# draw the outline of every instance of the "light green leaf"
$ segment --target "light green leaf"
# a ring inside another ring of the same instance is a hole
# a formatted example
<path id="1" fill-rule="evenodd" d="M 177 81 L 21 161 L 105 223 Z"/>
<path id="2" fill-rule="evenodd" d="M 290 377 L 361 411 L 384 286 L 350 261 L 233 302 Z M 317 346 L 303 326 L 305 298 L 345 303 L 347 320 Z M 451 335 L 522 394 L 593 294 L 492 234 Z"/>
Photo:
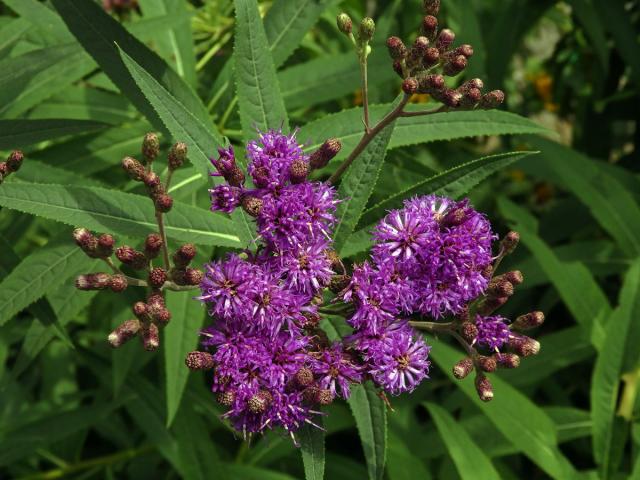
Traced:
<path id="1" fill-rule="evenodd" d="M 256 0 L 235 0 L 236 18 L 236 32 L 234 52 L 235 70 L 240 116 L 244 138 L 248 139 L 254 137 L 256 128 L 263 131 L 282 127 L 285 131 L 288 130 L 288 119 L 282 98 L 271 53 L 269 49 L 263 23 L 260 16 Z"/>
<path id="2" fill-rule="evenodd" d="M 201 302 L 193 299 L 194 294 L 190 292 L 170 292 L 167 297 L 167 307 L 172 313 L 172 319 L 164 330 L 163 340 L 164 358 L 166 377 L 167 426 L 171 425 L 180 406 L 189 373 L 184 363 L 187 353 L 194 350 L 198 343 L 198 333 L 202 327 L 205 317 L 205 310 Z"/>
<path id="3" fill-rule="evenodd" d="M 618 307 L 612 314 L 611 318 L 607 324 L 605 339 L 595 365 L 591 387 L 591 406 L 593 422 L 593 449 L 595 458 L 600 467 L 600 474 L 603 479 L 611 478 L 615 473 L 620 460 L 621 453 L 615 437 L 624 434 L 622 428 L 624 423 L 621 418 L 616 416 L 616 411 L 620 381 L 623 370 L 625 354 L 630 349 L 638 350 L 636 338 L 630 337 L 632 323 L 637 320 L 640 310 L 640 260 L 636 260 L 626 275 L 620 295 L 620 302 Z"/>
<path id="4" fill-rule="evenodd" d="M 454 462 L 462 480 L 488 480 L 501 478 L 488 457 L 484 453 L 475 443 L 463 427 L 459 425 L 453 417 L 444 409 L 433 403 L 427 402 L 425 404 L 440 434 L 442 440 L 446 446 L 449 454 Z"/>
<path id="5" fill-rule="evenodd" d="M 558 448 L 556 432 L 554 425 L 550 418 L 526 396 L 496 376 L 491 377 L 495 394 L 493 400 L 488 404 L 481 401 L 476 392 L 472 377 L 461 381 L 454 379 L 451 368 L 460 358 L 462 354 L 442 342 L 438 342 L 431 351 L 431 356 L 442 370 L 446 372 L 448 377 L 465 393 L 489 419 L 502 434 L 522 453 L 553 478 L 573 478 L 576 472 L 574 468 Z"/>
<path id="6" fill-rule="evenodd" d="M 0 120 L 0 149 L 7 149 L 27 146 L 35 143 L 68 135 L 72 135 L 90 132 L 101 129 L 107 126 L 103 123 L 91 121 L 62 119 L 40 120 L 28 120 L 19 119 L 15 120 Z"/>
<path id="7" fill-rule="evenodd" d="M 81 226 L 101 232 L 107 231 L 122 235 L 141 236 L 157 230 L 154 208 L 150 200 L 143 196 L 95 187 L 86 187 L 32 184 L 12 182 L 3 184 L 0 190 L 0 205 L 74 226 Z M 242 245 L 231 221 L 221 216 L 196 207 L 174 202 L 173 208 L 165 217 L 165 229 L 168 236 L 176 240 L 198 244 L 238 247 Z"/>
<path id="8" fill-rule="evenodd" d="M 300 443 L 301 452 L 304 466 L 306 480 L 321 480 L 324 478 L 325 458 L 325 451 L 324 440 L 325 434 L 323 430 L 308 424 L 304 424 L 298 431 L 296 435 Z"/>

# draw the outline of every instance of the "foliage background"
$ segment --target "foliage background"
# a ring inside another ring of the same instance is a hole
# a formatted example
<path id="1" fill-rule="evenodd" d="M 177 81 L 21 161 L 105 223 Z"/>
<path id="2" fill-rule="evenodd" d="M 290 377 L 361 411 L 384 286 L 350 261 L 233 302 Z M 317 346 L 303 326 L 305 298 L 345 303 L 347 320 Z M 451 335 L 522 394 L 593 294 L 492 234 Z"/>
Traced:
<path id="1" fill-rule="evenodd" d="M 129 316 L 128 307 L 135 295 L 77 293 L 72 286 L 74 274 L 99 269 L 70 242 L 70 224 L 115 231 L 121 241 L 144 232 L 145 211 L 136 204 L 136 186 L 125 180 L 118 163 L 123 156 L 138 154 L 142 134 L 152 129 L 164 131 L 163 141 L 189 140 L 192 166 L 180 172 L 172 193 L 183 204 L 173 218 L 173 241 L 193 239 L 217 257 L 234 244 L 206 232 L 234 232 L 237 225 L 207 214 L 205 162 L 223 136 L 238 144 L 263 122 L 283 121 L 282 97 L 290 126 L 300 126 L 299 138 L 312 144 L 332 135 L 354 140 L 360 128 L 357 112 L 339 113 L 359 105 L 357 60 L 333 23 L 342 9 L 358 20 L 366 13 L 377 19 L 377 33 L 369 70 L 373 103 L 389 103 L 399 91 L 383 43 L 388 34 L 411 38 L 421 19 L 417 1 L 278 0 L 260 3 L 265 35 L 252 0 L 235 0 L 244 13 L 236 26 L 233 2 L 225 0 L 139 0 L 140 10 L 113 16 L 120 26 L 87 0 L 2 0 L 0 7 L 0 149 L 23 148 L 28 156 L 22 170 L 0 186 L 0 478 L 237 478 L 284 479 L 305 477 L 301 456 L 288 439 L 270 434 L 248 445 L 235 438 L 222 421 L 203 374 L 189 374 L 183 366 L 184 353 L 196 347 L 196 332 L 206 319 L 201 307 L 185 294 L 170 297 L 174 316 L 157 353 L 145 353 L 136 343 L 112 352 L 104 340 L 109 330 Z M 333 479 L 376 478 L 640 478 L 637 384 L 640 374 L 640 190 L 637 153 L 640 62 L 638 35 L 639 2 L 618 0 L 443 0 L 442 20 L 476 50 L 466 74 L 484 78 L 486 86 L 507 91 L 507 109 L 529 119 L 492 112 L 458 118 L 433 116 L 395 130 L 379 180 L 371 178 L 370 207 L 401 190 L 432 188 L 416 182 L 479 157 L 518 150 L 541 151 L 537 155 L 497 157 L 446 187 L 460 194 L 482 180 L 469 194 L 476 206 L 488 213 L 499 233 L 516 228 L 524 243 L 505 267 L 522 269 L 526 280 L 503 313 L 511 316 L 536 308 L 546 311 L 548 321 L 537 333 L 543 351 L 516 370 L 493 375 L 496 399 L 485 406 L 475 399 L 471 380 L 454 383 L 447 372 L 460 355 L 444 338 L 430 338 L 434 363 L 430 380 L 411 395 L 395 399 L 385 427 L 382 410 L 371 407 L 375 422 L 357 426 L 346 403 L 328 407 L 326 449 L 325 477 Z M 358 259 L 367 245 L 357 233 L 346 239 L 343 255 Z M 237 59 L 232 59 L 235 27 L 245 39 L 256 33 L 256 44 L 236 43 Z"/>

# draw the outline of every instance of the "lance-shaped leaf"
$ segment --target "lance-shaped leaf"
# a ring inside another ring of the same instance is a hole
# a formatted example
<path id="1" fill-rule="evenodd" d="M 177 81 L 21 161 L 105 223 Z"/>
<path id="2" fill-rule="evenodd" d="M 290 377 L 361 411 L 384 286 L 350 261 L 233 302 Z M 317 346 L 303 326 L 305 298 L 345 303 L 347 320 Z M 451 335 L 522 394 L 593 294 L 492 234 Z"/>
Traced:
<path id="1" fill-rule="evenodd" d="M 73 135 L 91 132 L 105 128 L 107 125 L 103 123 L 93 121 L 62 119 L 30 120 L 19 119 L 14 120 L 0 120 L 0 149 L 5 149 L 22 147 L 43 141 L 57 138 L 69 135 Z"/>
<path id="2" fill-rule="evenodd" d="M 83 226 L 93 230 L 131 236 L 142 236 L 157 230 L 154 207 L 148 198 L 138 195 L 94 187 L 85 187 L 35 184 L 12 182 L 1 185 L 0 190 L 0 206 L 47 218 L 74 226 Z M 224 217 L 196 207 L 174 202 L 173 208 L 165 217 L 165 228 L 167 235 L 175 240 L 199 244 L 238 247 L 242 245 L 231 221 Z"/>
<path id="3" fill-rule="evenodd" d="M 306 480 L 322 480 L 324 477 L 325 461 L 325 448 L 324 444 L 325 436 L 325 432 L 319 428 L 305 423 L 297 432 L 296 435 L 300 444 L 301 451 L 305 473 Z"/>
<path id="4" fill-rule="evenodd" d="M 234 55 L 236 80 L 241 122 L 245 140 L 254 137 L 256 128 L 263 131 L 282 127 L 288 131 L 288 118 L 281 95 L 275 68 L 256 0 L 235 0 L 236 18 L 236 29 Z"/>

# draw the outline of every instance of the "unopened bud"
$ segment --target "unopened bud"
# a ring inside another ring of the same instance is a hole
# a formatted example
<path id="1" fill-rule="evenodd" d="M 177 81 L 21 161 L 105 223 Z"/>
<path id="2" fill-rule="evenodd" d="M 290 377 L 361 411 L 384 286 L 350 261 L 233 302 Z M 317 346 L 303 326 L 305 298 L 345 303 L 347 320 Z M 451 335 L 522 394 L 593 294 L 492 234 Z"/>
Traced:
<path id="1" fill-rule="evenodd" d="M 156 267 L 151 269 L 149 273 L 148 278 L 149 285 L 155 288 L 161 288 L 167 280 L 167 271 L 160 267 Z"/>
<path id="2" fill-rule="evenodd" d="M 108 335 L 108 340 L 112 347 L 116 348 L 120 346 L 138 334 L 141 328 L 141 324 L 138 320 L 134 319 L 123 322 L 120 326 L 119 326 L 112 332 Z"/>
<path id="3" fill-rule="evenodd" d="M 510 297 L 497 297 L 489 296 L 482 301 L 478 306 L 477 313 L 481 315 L 485 316 L 489 315 L 506 303 Z"/>
<path id="4" fill-rule="evenodd" d="M 126 277 L 123 275 L 117 274 L 112 276 L 111 277 L 109 286 L 112 291 L 116 293 L 119 293 L 123 291 L 128 287 L 128 283 Z"/>
<path id="5" fill-rule="evenodd" d="M 440 0 L 423 0 L 423 8 L 425 13 L 429 15 L 437 16 L 439 12 L 440 6 Z"/>
<path id="6" fill-rule="evenodd" d="M 518 330 L 527 330 L 532 329 L 538 327 L 544 323 L 545 317 L 542 311 L 534 311 L 517 317 L 515 321 L 512 323 L 511 328 Z"/>
<path id="7" fill-rule="evenodd" d="M 146 172 L 143 178 L 143 182 L 150 191 L 154 193 L 164 193 L 161 191 L 157 191 L 161 185 L 161 180 L 159 176 L 154 172 Z"/>
<path id="8" fill-rule="evenodd" d="M 80 275 L 76 278 L 75 285 L 77 289 L 86 291 L 93 290 L 101 290 L 109 288 L 111 276 L 105 273 L 93 273 L 91 274 Z"/>
<path id="9" fill-rule="evenodd" d="M 471 45 L 465 44 L 458 47 L 454 50 L 454 54 L 458 55 L 462 55 L 468 58 L 472 56 L 473 56 L 474 52 L 473 48 Z"/>
<path id="10" fill-rule="evenodd" d="M 495 108 L 502 104 L 505 98 L 504 92 L 500 90 L 495 90 L 484 94 L 480 102 L 480 107 L 486 109 L 490 109 Z"/>
<path id="11" fill-rule="evenodd" d="M 247 407 L 250 412 L 256 414 L 260 414 L 265 412 L 270 405 L 273 399 L 272 395 L 268 392 L 266 390 L 262 390 L 256 394 L 251 397 L 247 402 Z"/>
<path id="12" fill-rule="evenodd" d="M 453 370 L 453 374 L 455 378 L 460 380 L 466 378 L 473 369 L 474 369 L 474 365 L 472 359 L 467 357 L 459 361 L 454 365 Z"/>
<path id="13" fill-rule="evenodd" d="M 455 34 L 452 30 L 448 29 L 443 29 L 439 34 L 435 45 L 441 53 L 447 50 L 452 43 L 455 39 Z"/>
<path id="14" fill-rule="evenodd" d="M 423 58 L 423 65 L 425 68 L 429 68 L 435 65 L 439 62 L 440 58 L 440 53 L 438 49 L 434 47 L 428 47 L 425 51 Z"/>
<path id="15" fill-rule="evenodd" d="M 144 248 L 144 252 L 145 256 L 149 259 L 153 259 L 157 257 L 162 248 L 164 244 L 162 237 L 156 233 L 150 233 L 146 238 Z"/>
<path id="16" fill-rule="evenodd" d="M 342 147 L 342 143 L 337 138 L 330 138 L 323 143 L 318 150 L 313 153 L 310 158 L 310 164 L 311 168 L 316 169 L 322 168 L 328 164 L 330 160 L 334 158 L 340 151 Z"/>
<path id="17" fill-rule="evenodd" d="M 421 28 L 423 35 L 427 37 L 432 42 L 436 37 L 438 26 L 438 21 L 436 17 L 432 15 L 426 15 L 423 19 Z"/>
<path id="18" fill-rule="evenodd" d="M 503 254 L 507 255 L 513 252 L 519 243 L 520 237 L 519 233 L 513 231 L 509 231 L 504 237 L 501 241 L 500 246 L 501 250 Z"/>
<path id="19" fill-rule="evenodd" d="M 491 296 L 498 297 L 509 297 L 513 295 L 514 291 L 513 284 L 507 280 L 499 278 L 492 281 L 489 285 L 487 289 L 487 294 Z"/>
<path id="20" fill-rule="evenodd" d="M 467 60 L 465 56 L 461 55 L 459 55 L 448 58 L 443 67 L 443 73 L 448 76 L 453 76 L 457 75 L 465 69 L 467 65 Z"/>
<path id="21" fill-rule="evenodd" d="M 160 144 L 157 134 L 151 132 L 146 134 L 143 140 L 142 147 L 142 153 L 147 162 L 150 163 L 157 158 L 158 154 L 159 154 Z"/>
<path id="22" fill-rule="evenodd" d="M 115 254 L 116 258 L 124 264 L 132 268 L 137 270 L 144 269 L 147 265 L 147 260 L 144 254 L 136 250 L 129 246 L 125 245 L 116 249 Z"/>
<path id="23" fill-rule="evenodd" d="M 517 354 L 523 357 L 533 356 L 538 354 L 540 350 L 540 343 L 532 338 L 522 335 L 514 335 L 512 334 L 509 338 L 508 346 Z"/>
<path id="24" fill-rule="evenodd" d="M 235 392 L 229 391 L 225 391 L 227 392 L 222 392 L 218 394 L 216 400 L 217 398 L 218 404 L 219 403 L 224 406 L 230 406 L 234 403 L 236 396 Z"/>
<path id="25" fill-rule="evenodd" d="M 140 320 L 145 320 L 147 317 L 148 311 L 148 307 L 146 303 L 139 301 L 133 305 L 132 309 L 135 316 Z"/>
<path id="26" fill-rule="evenodd" d="M 8 172 L 13 173 L 17 172 L 20 168 L 24 160 L 24 156 L 23 152 L 19 150 L 15 150 L 10 153 L 7 159 L 6 164 L 6 168 Z"/>
<path id="27" fill-rule="evenodd" d="M 243 210 L 249 215 L 255 218 L 260 215 L 264 203 L 262 199 L 254 196 L 247 195 L 242 197 L 241 203 Z"/>
<path id="28" fill-rule="evenodd" d="M 90 231 L 84 228 L 78 228 L 73 231 L 73 236 L 76 243 L 82 250 L 90 256 L 93 257 L 95 256 L 98 245 L 97 239 L 92 235 Z"/>
<path id="29" fill-rule="evenodd" d="M 337 25 L 339 30 L 343 33 L 347 35 L 351 34 L 352 30 L 352 21 L 349 15 L 345 13 L 342 13 L 337 16 Z"/>
<path id="30" fill-rule="evenodd" d="M 329 405 L 334 401 L 335 397 L 331 390 L 325 389 L 319 389 L 317 393 L 316 402 L 323 406 Z"/>
<path id="31" fill-rule="evenodd" d="M 294 184 L 298 184 L 304 182 L 308 176 L 309 170 L 309 165 L 306 161 L 302 160 L 296 160 L 291 163 L 289 173 L 290 181 Z"/>
<path id="32" fill-rule="evenodd" d="M 359 37 L 360 41 L 365 42 L 369 42 L 373 37 L 375 30 L 375 23 L 373 19 L 369 17 L 364 17 L 361 22 L 359 29 Z"/>
<path id="33" fill-rule="evenodd" d="M 494 372 L 497 368 L 497 364 L 496 360 L 492 357 L 486 356 L 478 356 L 476 359 L 478 365 L 481 370 L 488 373 Z"/>
<path id="34" fill-rule="evenodd" d="M 181 167 L 184 163 L 186 161 L 188 150 L 186 143 L 178 142 L 173 145 L 170 150 L 168 156 L 168 164 L 169 170 L 175 170 Z"/>
<path id="35" fill-rule="evenodd" d="M 392 67 L 394 71 L 400 78 L 404 78 L 403 61 L 401 60 L 397 60 L 393 62 Z"/>
<path id="36" fill-rule="evenodd" d="M 193 260 L 196 255 L 197 251 L 196 246 L 190 243 L 186 243 L 177 249 L 172 258 L 175 266 L 178 267 L 185 267 Z"/>
<path id="37" fill-rule="evenodd" d="M 125 157 L 122 161 L 122 166 L 126 173 L 134 180 L 138 181 L 142 181 L 146 173 L 144 166 L 139 162 L 131 157 Z"/>
<path id="38" fill-rule="evenodd" d="M 475 107 L 478 103 L 482 97 L 482 94 L 480 90 L 476 88 L 469 88 L 465 90 L 457 89 L 462 94 L 462 98 L 460 104 L 462 107 L 469 108 Z"/>
<path id="39" fill-rule="evenodd" d="M 416 39 L 409 53 L 409 59 L 412 66 L 416 66 L 420 64 L 423 60 L 423 58 L 429 45 L 429 41 L 427 37 L 423 36 L 416 37 Z"/>
<path id="40" fill-rule="evenodd" d="M 306 367 L 302 367 L 295 375 L 295 379 L 298 385 L 302 387 L 306 387 L 312 384 L 314 380 L 314 376 L 312 370 Z"/>
<path id="41" fill-rule="evenodd" d="M 191 370 L 209 370 L 214 368 L 215 364 L 213 355 L 207 352 L 193 351 L 187 354 L 185 361 L 186 366 Z"/>
<path id="42" fill-rule="evenodd" d="M 336 294 L 338 294 L 348 287 L 351 279 L 348 275 L 333 275 L 330 281 L 329 286 L 330 291 Z"/>
<path id="43" fill-rule="evenodd" d="M 511 353 L 501 353 L 494 355 L 500 368 L 513 369 L 519 367 L 520 363 L 520 358 L 518 355 Z"/>
<path id="44" fill-rule="evenodd" d="M 175 283 L 182 286 L 187 284 L 186 277 L 186 270 L 184 267 L 180 268 L 174 267 L 169 272 L 169 278 Z"/>
<path id="45" fill-rule="evenodd" d="M 519 285 L 523 283 L 524 279 L 523 275 L 520 270 L 515 270 L 513 271 L 509 271 L 502 275 L 503 278 L 508 281 L 514 285 Z"/>
<path id="46" fill-rule="evenodd" d="M 472 343 L 476 338 L 478 334 L 478 330 L 475 324 L 468 322 L 463 322 L 460 327 L 460 332 L 462 336 L 467 342 Z"/>
<path id="47" fill-rule="evenodd" d="M 106 258 L 109 257 L 113 254 L 115 241 L 113 236 L 109 234 L 102 234 L 97 240 L 97 247 L 96 254 L 102 258 Z"/>
<path id="48" fill-rule="evenodd" d="M 446 106 L 452 108 L 458 107 L 462 98 L 461 94 L 455 90 L 447 88 L 444 88 L 441 90 L 433 93 L 434 98 L 440 101 Z"/>
<path id="49" fill-rule="evenodd" d="M 386 44 L 390 55 L 392 59 L 396 60 L 400 60 L 405 58 L 407 54 L 407 48 L 399 37 L 392 36 L 387 39 Z"/>
<path id="50" fill-rule="evenodd" d="M 147 313 L 150 318 L 154 320 L 158 320 L 161 317 L 165 316 L 164 311 L 167 310 L 164 300 L 160 295 L 151 298 L 147 300 Z"/>
<path id="51" fill-rule="evenodd" d="M 204 277 L 204 273 L 202 270 L 191 268 L 187 268 L 185 271 L 184 280 L 187 285 L 200 285 Z"/>
<path id="52" fill-rule="evenodd" d="M 161 309 L 152 317 L 159 326 L 166 326 L 170 321 L 172 317 L 172 316 L 171 312 L 166 308 L 162 308 L 164 309 Z"/>
<path id="53" fill-rule="evenodd" d="M 147 323 L 143 325 L 141 331 L 141 339 L 143 347 L 146 351 L 152 351 L 156 350 L 159 346 L 159 331 L 157 325 L 153 323 Z"/>
<path id="54" fill-rule="evenodd" d="M 467 219 L 468 217 L 466 208 L 454 208 L 447 213 L 442 219 L 440 223 L 442 227 L 456 227 L 463 224 Z"/>
<path id="55" fill-rule="evenodd" d="M 173 205 L 173 201 L 172 197 L 167 194 L 162 194 L 155 197 L 154 202 L 157 211 L 162 213 L 166 213 L 170 211 Z"/>
<path id="56" fill-rule="evenodd" d="M 419 83 L 417 79 L 413 77 L 409 77 L 404 80 L 404 81 L 402 85 L 402 89 L 405 94 L 410 95 L 417 92 L 419 87 Z"/>
<path id="57" fill-rule="evenodd" d="M 444 77 L 439 74 L 429 74 L 431 75 L 426 75 L 419 78 L 419 91 L 422 93 L 426 93 L 433 94 L 443 89 L 445 85 Z"/>
<path id="58" fill-rule="evenodd" d="M 476 390 L 479 397 L 482 401 L 487 402 L 493 399 L 494 394 L 493 392 L 493 388 L 490 381 L 485 375 L 480 374 L 476 376 L 475 383 Z"/>

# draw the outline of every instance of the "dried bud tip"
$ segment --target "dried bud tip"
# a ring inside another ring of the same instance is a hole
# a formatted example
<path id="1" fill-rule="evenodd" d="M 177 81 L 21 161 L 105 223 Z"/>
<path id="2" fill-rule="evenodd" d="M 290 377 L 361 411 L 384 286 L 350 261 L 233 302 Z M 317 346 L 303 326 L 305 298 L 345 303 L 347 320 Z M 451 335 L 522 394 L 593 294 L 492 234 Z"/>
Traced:
<path id="1" fill-rule="evenodd" d="M 347 35 L 351 34 L 353 26 L 352 21 L 349 15 L 345 13 L 342 13 L 337 16 L 337 25 L 339 30 L 343 33 Z"/>
<path id="2" fill-rule="evenodd" d="M 545 317 L 543 312 L 539 311 L 534 311 L 518 317 L 515 321 L 510 327 L 517 330 L 526 330 L 538 327 L 544 323 Z"/>
<path id="3" fill-rule="evenodd" d="M 151 132 L 146 134 L 143 140 L 142 147 L 142 154 L 147 162 L 151 163 L 156 159 L 159 154 L 160 147 L 160 143 L 157 134 Z"/>
<path id="4" fill-rule="evenodd" d="M 17 172 L 20 168 L 24 159 L 24 155 L 22 151 L 16 150 L 10 153 L 7 159 L 6 164 L 6 168 L 9 173 Z"/>
<path id="5" fill-rule="evenodd" d="M 509 339 L 509 346 L 514 352 L 522 357 L 527 357 L 539 354 L 540 348 L 540 343 L 532 338 L 522 335 L 513 335 Z"/>
<path id="6" fill-rule="evenodd" d="M 80 247 L 85 251 L 93 251 L 97 245 L 97 241 L 90 231 L 84 228 L 76 228 L 73 232 L 73 236 L 76 244 Z"/>
<path id="7" fill-rule="evenodd" d="M 187 156 L 188 150 L 186 143 L 178 142 L 173 145 L 170 150 L 168 156 L 168 165 L 170 170 L 175 170 L 183 165 L 186 160 Z"/>
<path id="8" fill-rule="evenodd" d="M 476 390 L 480 399 L 485 402 L 492 400 L 494 395 L 493 390 L 491 383 L 488 378 L 484 375 L 477 375 L 475 380 L 475 384 Z"/>
<path id="9" fill-rule="evenodd" d="M 373 19 L 369 17 L 364 17 L 361 22 L 359 29 L 359 40 L 362 42 L 369 42 L 373 37 L 375 30 L 375 23 Z"/>
<path id="10" fill-rule="evenodd" d="M 459 361 L 454 365 L 453 370 L 453 374 L 455 378 L 460 380 L 466 378 L 473 369 L 474 369 L 474 365 L 472 359 L 467 357 Z"/>
<path id="11" fill-rule="evenodd" d="M 210 353 L 198 351 L 193 351 L 187 354 L 185 361 L 186 366 L 191 370 L 208 370 L 213 369 L 215 365 L 214 358 Z"/>
<path id="12" fill-rule="evenodd" d="M 119 326 L 112 332 L 108 335 L 108 340 L 112 347 L 116 348 L 120 346 L 138 334 L 141 328 L 141 324 L 138 320 L 134 319 L 123 322 L 120 326 Z"/>

